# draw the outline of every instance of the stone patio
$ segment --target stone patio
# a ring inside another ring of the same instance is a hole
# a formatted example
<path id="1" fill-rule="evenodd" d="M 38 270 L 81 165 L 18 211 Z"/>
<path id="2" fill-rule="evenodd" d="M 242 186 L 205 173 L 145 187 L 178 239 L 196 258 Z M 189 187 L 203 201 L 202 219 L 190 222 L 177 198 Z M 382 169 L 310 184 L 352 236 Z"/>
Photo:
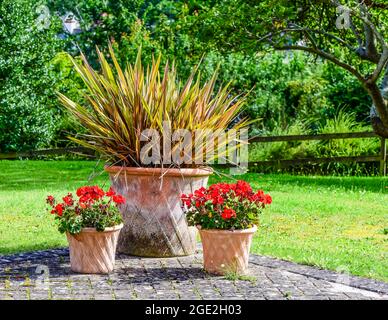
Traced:
<path id="1" fill-rule="evenodd" d="M 211 276 L 203 272 L 200 251 L 195 256 L 163 259 L 150 259 L 118 255 L 115 272 L 109 275 L 86 275 L 71 273 L 67 249 L 56 249 L 8 256 L 0 256 L 0 300 L 5 299 L 220 299 L 224 300 L 229 299 L 315 299 L 388 299 L 388 283 L 357 277 L 261 256 L 251 255 L 249 276 L 238 280 L 230 280 L 217 276 Z"/>

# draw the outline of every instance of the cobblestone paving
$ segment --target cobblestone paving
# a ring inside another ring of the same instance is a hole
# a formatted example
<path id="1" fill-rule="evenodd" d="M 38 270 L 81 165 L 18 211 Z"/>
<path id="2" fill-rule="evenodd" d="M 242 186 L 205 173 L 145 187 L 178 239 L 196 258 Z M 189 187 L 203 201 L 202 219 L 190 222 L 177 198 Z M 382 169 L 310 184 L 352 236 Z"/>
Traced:
<path id="1" fill-rule="evenodd" d="M 201 253 L 188 257 L 161 259 L 148 259 L 121 255 L 117 256 L 115 272 L 108 275 L 86 275 L 73 273 L 70 269 L 67 249 L 57 249 L 9 256 L 0 256 L 0 300 L 5 299 L 221 299 L 225 300 L 230 299 L 325 299 L 388 299 L 388 283 L 346 275 L 275 259 L 255 255 L 251 255 L 249 276 L 239 280 L 228 280 L 223 277 L 208 275 L 202 271 Z"/>

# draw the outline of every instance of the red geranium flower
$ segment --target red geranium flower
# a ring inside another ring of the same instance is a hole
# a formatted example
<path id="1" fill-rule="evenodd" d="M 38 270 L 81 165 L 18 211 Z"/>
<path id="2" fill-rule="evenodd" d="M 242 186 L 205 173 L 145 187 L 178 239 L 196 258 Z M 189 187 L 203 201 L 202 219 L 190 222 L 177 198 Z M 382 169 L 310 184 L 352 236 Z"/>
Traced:
<path id="1" fill-rule="evenodd" d="M 271 204 L 272 202 L 272 197 L 270 195 L 266 194 L 264 197 L 264 202 L 263 200 L 264 204 Z"/>
<path id="2" fill-rule="evenodd" d="M 67 206 L 72 206 L 74 203 L 74 199 L 73 201 L 72 195 L 70 192 L 67 196 L 63 197 L 64 204 Z"/>
<path id="3" fill-rule="evenodd" d="M 116 204 L 122 204 L 126 202 L 124 201 L 126 201 L 124 197 L 120 195 L 114 195 L 113 194 L 112 199 Z"/>
<path id="4" fill-rule="evenodd" d="M 51 195 L 49 195 L 46 200 L 46 201 L 50 206 L 54 206 L 55 200 L 55 198 Z"/>
<path id="5" fill-rule="evenodd" d="M 234 188 L 236 194 L 240 196 L 246 196 L 252 193 L 252 189 L 249 183 L 245 181 L 241 180 L 239 180 L 236 184 Z"/>
<path id="6" fill-rule="evenodd" d="M 181 199 L 184 205 L 186 205 L 188 207 L 192 206 L 191 205 L 191 203 L 192 195 L 188 195 L 182 194 L 181 197 Z"/>
<path id="7" fill-rule="evenodd" d="M 125 203 L 125 198 L 117 193 L 111 188 L 106 192 L 98 186 L 84 186 L 76 189 L 77 198 L 71 193 L 69 193 L 62 198 L 63 202 L 59 203 L 56 202 L 53 196 L 49 195 L 45 201 L 51 206 L 51 214 L 57 215 L 57 219 L 62 220 L 59 224 L 59 231 L 63 232 L 66 231 L 71 232 L 76 224 L 80 223 L 92 227 L 100 227 L 100 217 L 104 217 L 103 223 L 105 227 L 122 220 L 117 205 Z M 89 216 L 92 212 L 93 216 Z"/>
<path id="8" fill-rule="evenodd" d="M 227 220 L 233 218 L 231 217 L 236 217 L 236 212 L 232 209 L 224 209 L 221 215 L 224 220 Z"/>
<path id="9" fill-rule="evenodd" d="M 63 212 L 64 206 L 63 204 L 57 204 L 51 212 L 53 214 L 57 214 L 58 216 L 62 216 Z"/>
<path id="10" fill-rule="evenodd" d="M 87 206 L 88 206 L 93 203 L 93 199 L 89 196 L 91 195 L 86 194 L 84 195 L 83 195 L 79 198 L 79 202 L 81 205 L 81 203 L 86 205 Z"/>
<path id="11" fill-rule="evenodd" d="M 86 191 L 88 187 L 86 186 L 82 187 L 81 187 L 77 189 L 76 194 L 78 197 L 79 197 L 85 194 L 87 191 Z"/>
<path id="12" fill-rule="evenodd" d="M 111 197 L 115 195 L 116 194 L 112 187 L 111 186 L 108 192 L 107 191 L 105 195 L 109 197 Z"/>
<path id="13" fill-rule="evenodd" d="M 83 202 L 87 202 L 92 200 L 96 200 L 102 198 L 105 194 L 105 193 L 102 189 L 97 186 L 86 186 L 78 188 L 76 193 L 79 198 L 80 196 L 80 201 Z M 82 197 L 82 201 L 81 199 Z"/>
<path id="14" fill-rule="evenodd" d="M 225 183 L 219 183 L 211 185 L 207 189 L 203 187 L 188 195 L 184 194 L 180 197 L 183 204 L 183 208 L 186 212 L 188 221 L 190 225 L 200 225 L 205 229 L 221 228 L 222 229 L 239 229 L 248 228 L 258 223 L 259 216 L 264 208 L 273 202 L 271 196 L 266 194 L 261 190 L 254 192 L 248 182 L 244 181 L 239 181 L 229 184 Z M 224 221 L 220 224 L 220 218 Z"/>
<path id="15" fill-rule="evenodd" d="M 222 204 L 224 203 L 224 200 L 222 196 L 218 195 L 214 197 L 213 197 L 212 201 L 213 205 Z"/>
<path id="16" fill-rule="evenodd" d="M 194 194 L 196 197 L 204 197 L 205 195 L 206 189 L 203 187 L 201 187 L 201 188 L 195 191 Z"/>
<path id="17" fill-rule="evenodd" d="M 105 194 L 105 193 L 102 189 L 97 186 L 93 186 L 92 189 L 92 197 L 93 195 L 94 199 L 97 199 L 102 198 Z"/>

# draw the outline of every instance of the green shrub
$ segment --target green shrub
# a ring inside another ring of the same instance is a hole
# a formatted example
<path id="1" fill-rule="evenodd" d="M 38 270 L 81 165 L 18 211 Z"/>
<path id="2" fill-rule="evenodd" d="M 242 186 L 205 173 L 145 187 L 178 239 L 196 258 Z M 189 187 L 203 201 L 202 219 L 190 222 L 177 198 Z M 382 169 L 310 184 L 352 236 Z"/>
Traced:
<path id="1" fill-rule="evenodd" d="M 337 111 L 344 107 L 348 110 L 352 110 L 354 113 L 357 121 L 369 125 L 368 117 L 370 112 L 371 100 L 358 80 L 348 72 L 330 63 L 325 62 L 322 76 L 327 82 L 325 95 L 332 105 L 337 109 L 332 111 L 335 112 L 327 114 L 328 117 L 333 117 Z"/>
<path id="2" fill-rule="evenodd" d="M 288 159 L 288 160 L 312 157 L 317 158 L 321 158 L 341 156 L 378 155 L 380 144 L 378 138 L 369 138 L 367 139 L 342 139 L 280 142 L 268 143 L 251 143 L 249 150 L 249 161 L 259 161 Z M 306 164 L 302 167 L 298 166 L 292 166 L 288 168 L 281 168 L 277 166 L 262 166 L 255 169 L 265 172 L 276 172 L 311 173 L 347 175 L 361 175 L 366 174 L 373 175 L 378 173 L 378 165 L 371 163 L 332 163 L 310 164 Z M 361 132 L 370 130 L 368 126 L 365 126 L 356 121 L 356 117 L 354 113 L 347 113 L 342 109 L 331 119 L 327 119 L 325 123 L 317 129 L 317 133 L 330 133 Z M 278 128 L 267 134 L 270 135 L 293 135 L 310 134 L 314 133 L 309 127 L 309 123 L 297 121 L 285 129 Z"/>
<path id="3" fill-rule="evenodd" d="M 317 156 L 325 157 L 338 156 L 348 156 L 365 155 L 378 154 L 380 145 L 378 138 L 374 139 L 368 139 L 337 139 L 322 141 L 316 145 L 315 154 Z M 334 133 L 359 132 L 370 131 L 370 128 L 357 122 L 355 113 L 347 113 L 341 109 L 333 119 L 327 119 L 325 125 L 319 129 L 319 133 L 325 134 L 326 133 Z"/>
<path id="4" fill-rule="evenodd" d="M 70 55 L 65 52 L 58 52 L 51 62 L 53 67 L 53 71 L 59 77 L 53 89 L 56 92 L 63 92 L 73 100 L 79 102 L 83 102 L 83 94 L 85 87 L 82 80 L 74 69 L 74 67 Z M 52 146 L 62 146 L 72 144 L 67 137 L 72 134 L 85 132 L 85 129 L 80 125 L 79 121 L 60 105 L 58 112 L 59 117 L 56 123 L 55 131 L 55 135 L 51 143 Z M 58 101 L 56 95 L 54 101 Z M 81 60 L 76 57 L 77 62 Z"/>
<path id="5" fill-rule="evenodd" d="M 285 142 L 257 143 L 252 143 L 249 148 L 249 161 L 260 161 L 284 159 L 290 160 L 291 159 L 301 158 L 312 155 L 313 151 L 309 147 L 310 141 L 283 141 Z M 296 121 L 295 123 L 284 129 L 280 127 L 276 128 L 272 131 L 266 134 L 270 136 L 275 136 L 298 135 L 306 134 L 306 125 L 300 121 Z"/>
<path id="6" fill-rule="evenodd" d="M 58 112 L 55 94 L 53 89 L 58 77 L 53 71 L 50 63 L 60 45 L 57 34 L 61 27 L 58 19 L 51 19 L 51 25 L 43 29 L 38 28 L 37 18 L 39 14 L 36 10 L 35 0 L 3 0 L 0 4 L 0 15 L 1 19 L 0 28 L 0 152 L 27 150 L 48 146 L 53 139 L 56 131 L 56 124 L 58 120 Z"/>
<path id="7" fill-rule="evenodd" d="M 234 53 L 219 53 L 220 48 L 205 46 L 191 30 L 190 14 L 210 5 L 209 3 L 193 3 L 165 0 L 158 1 L 128 0 L 107 1 L 103 0 L 43 0 L 49 5 L 52 16 L 50 28 L 40 31 L 35 25 L 37 16 L 35 0 L 3 0 L 0 5 L 0 152 L 33 149 L 50 146 L 60 146 L 67 144 L 65 136 L 83 130 L 74 119 L 60 107 L 55 96 L 55 91 L 63 92 L 74 101 L 82 102 L 82 84 L 75 74 L 64 51 L 68 51 L 76 58 L 79 54 L 78 47 L 82 49 L 95 68 L 95 45 L 105 52 L 107 39 L 111 40 L 115 48 L 120 47 L 120 51 L 116 51 L 120 64 L 133 63 L 139 46 L 143 49 L 144 63 L 150 63 L 152 55 L 161 53 L 166 60 L 175 61 L 181 78 L 186 78 L 200 56 L 204 57 L 201 65 L 202 79 L 207 81 L 219 66 L 220 79 L 226 83 L 233 79 L 232 94 L 243 94 L 252 89 L 244 113 L 250 117 L 263 119 L 250 129 L 252 135 L 292 131 L 302 124 L 304 133 L 321 131 L 327 119 L 332 119 L 344 107 L 353 112 L 356 120 L 369 128 L 368 118 L 370 102 L 368 96 L 354 77 L 338 67 L 300 52 L 261 52 L 254 56 Z M 54 13 L 61 15 L 72 10 L 80 19 L 83 32 L 75 35 L 67 35 L 66 39 L 59 38 L 57 34 L 63 34 L 61 23 Z M 268 151 L 255 151 L 258 157 L 274 159 L 276 154 L 285 153 L 286 158 L 292 158 L 296 154 L 310 154 L 311 150 L 303 143 L 289 149 L 289 144 L 279 144 L 276 151 L 267 145 Z"/>

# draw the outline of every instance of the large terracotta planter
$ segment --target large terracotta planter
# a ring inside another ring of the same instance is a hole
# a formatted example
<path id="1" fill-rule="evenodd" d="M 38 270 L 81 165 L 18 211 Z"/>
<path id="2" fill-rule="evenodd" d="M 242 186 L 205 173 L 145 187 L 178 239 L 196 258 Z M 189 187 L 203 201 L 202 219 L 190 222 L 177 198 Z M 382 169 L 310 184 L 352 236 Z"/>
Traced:
<path id="1" fill-rule="evenodd" d="M 113 227 L 107 228 L 103 231 L 98 231 L 94 228 L 83 228 L 80 233 L 73 235 L 67 232 L 66 234 L 69 243 L 71 271 L 81 273 L 109 273 L 114 269 L 116 248 L 118 237 L 123 224 L 121 224 Z"/>
<path id="2" fill-rule="evenodd" d="M 249 229 L 230 231 L 232 230 L 202 229 L 198 226 L 203 247 L 204 268 L 207 272 L 222 275 L 231 272 L 239 274 L 242 274 L 246 273 L 248 265 L 249 255 L 253 234 L 257 231 L 257 227 L 255 226 Z"/>
<path id="3" fill-rule="evenodd" d="M 115 191 L 126 198 L 126 203 L 120 207 L 124 222 L 124 227 L 119 237 L 117 250 L 122 253 L 139 256 L 150 257 L 169 257 L 189 255 L 194 253 L 196 249 L 196 228 L 188 226 L 181 204 L 180 197 L 182 193 L 191 193 L 200 188 L 206 186 L 211 169 L 172 169 L 119 167 L 111 166 L 104 169 L 109 172 L 111 181 Z"/>

